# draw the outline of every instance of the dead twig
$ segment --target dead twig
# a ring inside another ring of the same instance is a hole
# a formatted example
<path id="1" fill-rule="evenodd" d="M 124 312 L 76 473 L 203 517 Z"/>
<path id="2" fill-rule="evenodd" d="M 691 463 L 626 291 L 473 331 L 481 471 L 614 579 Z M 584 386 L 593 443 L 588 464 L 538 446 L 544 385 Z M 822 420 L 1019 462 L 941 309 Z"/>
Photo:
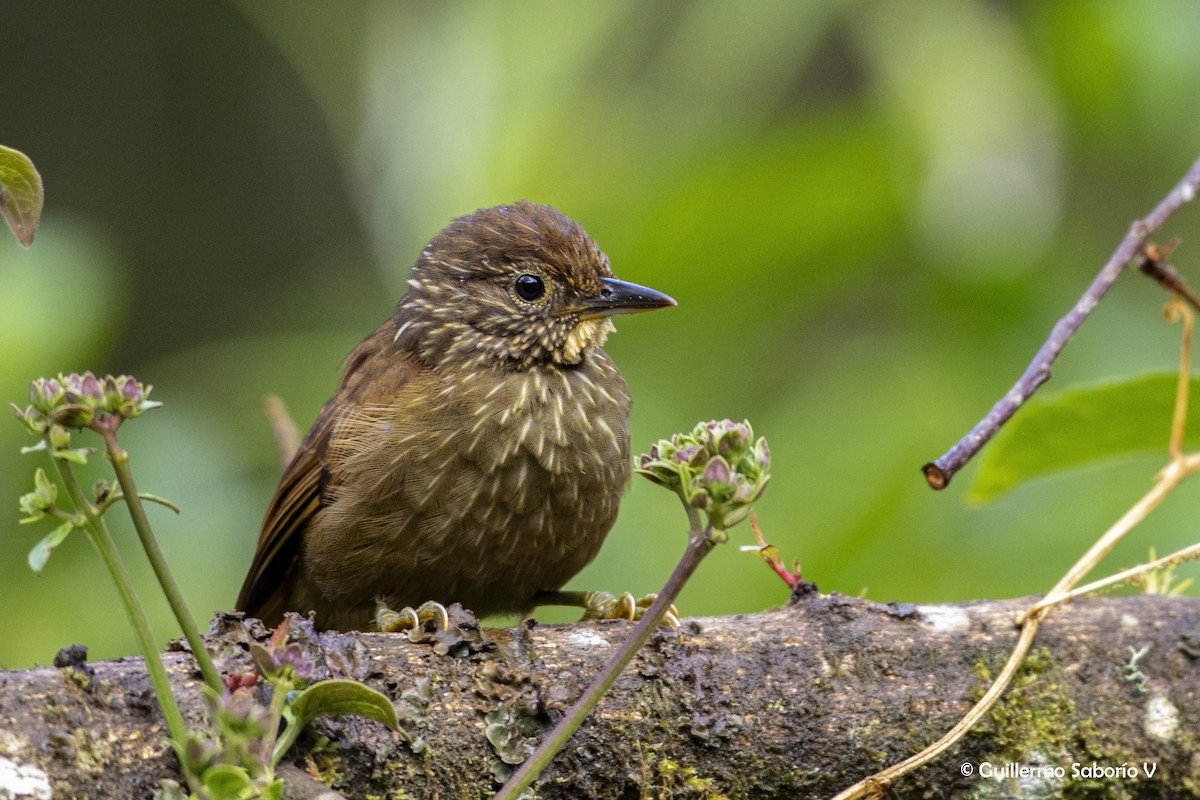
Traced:
<path id="1" fill-rule="evenodd" d="M 296 426 L 283 400 L 278 395 L 266 395 L 263 399 L 263 410 L 274 437 L 278 454 L 283 468 L 287 467 L 298 448 L 300 439 Z"/>
<path id="2" fill-rule="evenodd" d="M 1102 269 L 1073 307 L 1057 323 L 1024 372 L 1013 386 L 971 430 L 941 457 L 924 465 L 922 469 L 930 486 L 935 489 L 944 489 L 956 474 L 997 432 L 1041 385 L 1051 377 L 1051 366 L 1079 327 L 1129 265 L 1135 263 L 1141 268 L 1152 262 L 1160 261 L 1165 265 L 1165 259 L 1155 259 L 1147 246 L 1147 240 L 1180 208 L 1195 197 L 1200 187 L 1200 160 L 1198 160 L 1155 208 L 1145 217 L 1134 222 L 1129 231 Z M 1169 290 L 1183 294 L 1172 285 Z"/>

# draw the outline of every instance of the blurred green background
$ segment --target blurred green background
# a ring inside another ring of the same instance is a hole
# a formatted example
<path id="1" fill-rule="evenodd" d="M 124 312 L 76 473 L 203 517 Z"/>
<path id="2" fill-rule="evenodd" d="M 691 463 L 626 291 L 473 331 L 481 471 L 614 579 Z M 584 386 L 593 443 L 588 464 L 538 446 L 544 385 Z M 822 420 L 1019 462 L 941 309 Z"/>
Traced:
<path id="1" fill-rule="evenodd" d="M 928 490 L 918 469 L 960 437 L 1006 389 L 1136 218 L 1146 212 L 1200 154 L 1200 4 L 925 2 L 585 3 L 127 2 L 10 3 L 0 5 L 0 141 L 32 156 L 47 184 L 45 225 L 30 252 L 0 235 L 0 395 L 23 404 L 30 377 L 64 371 L 133 372 L 165 406 L 125 429 L 141 488 L 173 498 L 183 516 L 152 508 L 161 542 L 198 617 L 232 605 L 279 470 L 259 399 L 278 392 L 305 428 L 335 384 L 343 355 L 390 312 L 420 247 L 454 216 L 521 197 L 551 204 L 579 220 L 608 253 L 619 276 L 672 293 L 679 308 L 623 320 L 608 345 L 633 390 L 635 448 L 711 417 L 748 418 L 772 443 L 774 480 L 758 510 L 767 538 L 824 590 L 921 603 L 1039 593 L 1148 486 L 1161 457 L 1139 458 L 1041 481 L 982 509 L 963 504 L 971 469 L 943 494 Z M 114 591 L 82 535 L 70 538 L 36 577 L 24 557 L 45 529 L 18 525 L 17 496 L 31 488 L 37 457 L 17 454 L 27 436 L 13 423 L 0 425 L 0 487 L 10 510 L 0 529 L 0 665 L 48 663 L 59 646 L 83 641 L 97 659 L 135 650 Z M 1083 329 L 1058 363 L 1051 389 L 1175 364 L 1178 333 L 1160 320 L 1161 290 L 1129 274 Z M 683 547 L 685 522 L 672 496 L 637 480 L 601 556 L 572 585 L 647 593 L 661 585 Z M 755 556 L 737 552 L 751 537 L 747 525 L 707 561 L 680 601 L 686 615 L 744 613 L 783 603 L 788 591 Z M 1186 486 L 1108 563 L 1122 566 L 1195 540 L 1198 486 Z M 120 515 L 111 515 L 164 641 L 176 631 Z M 1197 276 L 1196 209 L 1188 207 L 1162 235 L 1185 237 L 1174 263 Z"/>

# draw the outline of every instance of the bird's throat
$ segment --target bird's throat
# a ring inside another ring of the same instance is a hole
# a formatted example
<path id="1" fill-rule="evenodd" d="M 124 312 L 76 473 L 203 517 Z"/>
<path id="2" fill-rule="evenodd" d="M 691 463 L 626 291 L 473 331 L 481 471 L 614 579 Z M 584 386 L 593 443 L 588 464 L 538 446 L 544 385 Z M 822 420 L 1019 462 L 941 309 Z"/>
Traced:
<path id="1" fill-rule="evenodd" d="M 616 330 L 611 318 L 606 317 L 581 320 L 569 334 L 562 347 L 563 363 L 576 364 L 582 360 L 583 356 L 588 350 L 602 347 L 610 333 Z"/>

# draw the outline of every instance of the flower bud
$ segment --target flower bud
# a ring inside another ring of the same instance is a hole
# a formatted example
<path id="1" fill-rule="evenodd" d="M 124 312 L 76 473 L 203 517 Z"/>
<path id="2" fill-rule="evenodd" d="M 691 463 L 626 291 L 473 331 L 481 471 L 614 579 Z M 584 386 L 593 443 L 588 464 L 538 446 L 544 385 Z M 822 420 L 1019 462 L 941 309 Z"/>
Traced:
<path id="1" fill-rule="evenodd" d="M 40 436 L 46 432 L 49 424 L 42 413 L 36 409 L 31 405 L 22 409 L 15 404 L 10 404 L 10 408 L 19 422 L 31 433 L 36 436 Z"/>
<path id="2" fill-rule="evenodd" d="M 732 423 L 727 420 L 713 433 L 716 437 L 716 449 L 719 454 L 728 457 L 732 460 L 737 460 L 750 444 L 750 434 L 747 425 L 743 423 Z"/>
<path id="3" fill-rule="evenodd" d="M 213 741 L 196 732 L 189 732 L 188 740 L 182 749 L 181 759 L 187 766 L 191 774 L 197 775 L 201 774 L 207 769 L 214 764 L 219 754 L 219 749 Z"/>
<path id="4" fill-rule="evenodd" d="M 293 643 L 288 645 L 281 651 L 274 655 L 274 661 L 278 670 L 290 669 L 296 677 L 302 680 L 306 680 L 311 676 L 314 666 L 311 659 L 306 655 L 298 643 Z"/>
<path id="5" fill-rule="evenodd" d="M 750 423 L 727 420 L 713 420 L 699 423 L 688 433 L 677 433 L 669 440 L 660 440 L 638 461 L 639 471 L 653 481 L 673 490 L 690 506 L 705 511 L 715 531 L 722 531 L 748 517 L 752 505 L 760 496 L 767 482 L 770 457 L 765 439 L 754 440 Z"/>
<path id="6" fill-rule="evenodd" d="M 714 489 L 718 488 L 723 489 L 727 487 L 732 487 L 734 476 L 732 469 L 723 456 L 718 455 L 708 461 L 702 476 L 703 483 Z"/>
<path id="7" fill-rule="evenodd" d="M 65 391 L 64 387 L 57 381 L 53 379 L 39 378 L 31 382 L 30 391 L 30 401 L 33 408 L 44 413 L 50 412 L 62 398 Z"/>
<path id="8" fill-rule="evenodd" d="M 71 377 L 78 377 L 78 390 L 87 403 L 96 404 L 103 400 L 104 394 L 99 381 L 92 372 L 89 371 L 77 376 L 73 374 Z"/>
<path id="9" fill-rule="evenodd" d="M 249 690 L 238 690 L 224 695 L 217 701 L 215 717 L 218 727 L 227 734 L 243 736 L 248 739 L 262 738 L 270 728 L 270 711 L 257 703 Z"/>
<path id="10" fill-rule="evenodd" d="M 754 455 L 757 466 L 764 471 L 769 468 L 771 459 L 767 442 L 764 438 L 760 438 L 754 448 Z"/>

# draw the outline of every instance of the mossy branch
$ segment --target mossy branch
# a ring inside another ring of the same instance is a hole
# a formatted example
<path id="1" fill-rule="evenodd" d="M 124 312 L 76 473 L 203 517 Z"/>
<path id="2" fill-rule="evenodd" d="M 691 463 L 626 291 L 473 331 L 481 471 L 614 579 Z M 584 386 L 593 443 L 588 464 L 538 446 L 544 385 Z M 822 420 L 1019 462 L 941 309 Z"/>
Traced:
<path id="1" fill-rule="evenodd" d="M 758 614 L 684 620 L 679 631 L 659 630 L 534 787 L 541 800 L 634 796 L 825 797 L 914 752 L 952 726 L 992 683 L 1019 635 L 1014 621 L 1030 604 L 1030 599 L 935 606 L 896 605 L 808 593 L 788 607 Z M 314 678 L 356 678 L 384 692 L 398 706 L 400 731 L 353 716 L 321 719 L 287 758 L 349 796 L 486 797 L 496 790 L 503 761 L 485 731 L 485 716 L 507 709 L 520 724 L 513 734 L 530 742 L 541 738 L 628 634 L 628 624 L 590 622 L 567 626 L 526 625 L 484 632 L 454 625 L 451 637 L 415 644 L 400 634 L 317 634 L 296 620 L 292 629 L 314 667 Z M 1080 599 L 1047 617 L 1012 689 L 952 751 L 891 785 L 889 798 L 967 795 L 987 781 L 960 773 L 963 764 L 1048 763 L 1066 770 L 1058 795 L 1096 785 L 1071 776 L 1072 765 L 1156 764 L 1156 772 L 1113 787 L 1141 798 L 1177 798 L 1200 789 L 1192 758 L 1200 744 L 1200 694 L 1194 691 L 1200 656 L 1200 602 L 1177 596 Z M 21 734 L 4 745 L 3 757 L 40 772 L 66 796 L 145 797 L 160 778 L 177 776 L 156 709 L 145 702 L 149 682 L 140 661 L 116 661 L 0 674 L 0 729 Z M 233 615 L 221 619 L 207 641 L 223 674 L 250 670 L 249 644 L 266 642 L 268 632 Z M 164 658 L 186 718 L 198 719 L 206 710 L 190 656 L 169 652 Z M 1126 678 L 1132 647 L 1139 653 L 1137 681 Z M 1028 796 L 1045 796 L 1046 784 L 1028 786 Z"/>

